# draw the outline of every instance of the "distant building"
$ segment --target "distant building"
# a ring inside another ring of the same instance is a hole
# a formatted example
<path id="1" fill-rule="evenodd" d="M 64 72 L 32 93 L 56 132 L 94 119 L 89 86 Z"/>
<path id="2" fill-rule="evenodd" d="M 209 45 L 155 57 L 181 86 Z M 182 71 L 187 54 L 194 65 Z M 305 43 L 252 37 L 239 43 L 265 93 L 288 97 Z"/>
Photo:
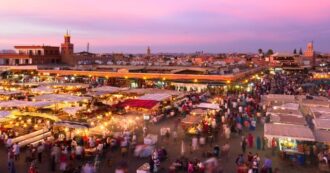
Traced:
<path id="1" fill-rule="evenodd" d="M 148 45 L 147 52 L 147 56 L 150 57 L 151 55 L 151 50 L 149 46 Z"/>
<path id="2" fill-rule="evenodd" d="M 47 46 L 37 46 L 31 45 L 33 46 L 14 46 L 15 50 L 15 53 L 1 53 L 0 56 L 0 65 L 31 65 L 50 64 L 56 64 L 61 62 L 61 57 L 59 49 L 59 47 Z"/>
<path id="3" fill-rule="evenodd" d="M 307 44 L 307 48 L 304 53 L 304 56 L 307 57 L 314 57 L 315 56 L 314 45 L 313 47 L 313 42 L 311 42 Z"/>

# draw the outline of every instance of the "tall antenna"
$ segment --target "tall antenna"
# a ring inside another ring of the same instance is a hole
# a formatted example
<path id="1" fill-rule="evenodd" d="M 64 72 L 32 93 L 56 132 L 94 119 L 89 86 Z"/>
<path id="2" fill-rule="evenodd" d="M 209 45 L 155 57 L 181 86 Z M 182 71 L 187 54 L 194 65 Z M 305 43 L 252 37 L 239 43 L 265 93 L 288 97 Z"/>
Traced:
<path id="1" fill-rule="evenodd" d="M 87 44 L 87 52 L 89 52 L 89 41 Z"/>

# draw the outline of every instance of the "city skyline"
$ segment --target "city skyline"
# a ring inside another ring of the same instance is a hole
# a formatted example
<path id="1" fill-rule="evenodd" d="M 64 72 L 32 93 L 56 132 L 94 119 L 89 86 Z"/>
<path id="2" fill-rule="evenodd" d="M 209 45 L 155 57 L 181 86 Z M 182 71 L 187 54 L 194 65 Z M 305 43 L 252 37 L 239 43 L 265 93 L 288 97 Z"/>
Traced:
<path id="1" fill-rule="evenodd" d="M 87 43 L 90 42 L 90 51 L 95 52 L 145 53 L 148 45 L 153 53 L 164 52 L 179 53 L 183 52 L 187 53 L 201 51 L 213 53 L 226 52 L 256 52 L 260 48 L 266 50 L 270 48 L 283 52 L 290 52 L 294 49 L 305 49 L 306 42 L 315 41 L 315 50 L 323 52 L 330 52 L 330 13 L 326 12 L 330 2 L 325 0 L 316 3 L 310 0 L 295 0 L 288 2 L 281 0 L 262 1 L 252 0 L 241 0 L 233 2 L 207 0 L 209 1 L 185 0 L 178 2 L 145 0 L 137 1 L 110 1 L 102 0 L 97 3 L 90 1 L 81 1 L 73 0 L 68 2 L 63 0 L 46 2 L 45 1 L 35 0 L 33 4 L 18 0 L 4 2 L 0 9 L 0 38 L 0 49 L 12 49 L 14 45 L 48 45 L 59 46 L 67 29 L 72 33 L 72 40 L 78 51 L 86 50 Z"/>

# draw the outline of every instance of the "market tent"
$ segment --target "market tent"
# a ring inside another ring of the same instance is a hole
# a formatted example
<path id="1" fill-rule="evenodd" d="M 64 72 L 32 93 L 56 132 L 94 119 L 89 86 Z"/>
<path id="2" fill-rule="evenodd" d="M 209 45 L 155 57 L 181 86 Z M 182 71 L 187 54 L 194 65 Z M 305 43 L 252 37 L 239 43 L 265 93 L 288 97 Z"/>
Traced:
<path id="1" fill-rule="evenodd" d="M 135 88 L 137 89 L 132 89 L 125 91 L 122 92 L 127 93 L 133 93 L 141 95 L 148 94 L 162 93 L 165 94 L 165 93 L 173 96 L 174 95 L 181 95 L 183 92 L 172 90 L 161 89 L 153 88 Z"/>
<path id="2" fill-rule="evenodd" d="M 298 110 L 282 109 L 275 108 L 271 108 L 267 110 L 266 115 L 270 115 L 283 114 L 288 115 L 301 117 L 303 116 L 301 112 Z"/>
<path id="3" fill-rule="evenodd" d="M 261 98 L 261 102 L 264 104 L 270 104 L 268 103 L 273 102 L 278 103 L 276 102 L 285 103 L 291 103 L 296 101 L 296 99 L 294 95 L 290 95 L 278 94 L 269 94 L 267 95 L 262 95 Z"/>
<path id="4" fill-rule="evenodd" d="M 271 122 L 275 123 L 284 124 L 302 125 L 306 125 L 306 120 L 302 117 L 293 116 L 281 114 L 275 114 L 277 115 L 272 115 L 271 118 Z"/>
<path id="5" fill-rule="evenodd" d="M 32 112 L 27 112 L 13 111 L 12 114 L 14 118 L 22 116 L 26 116 L 39 117 L 48 119 L 52 120 L 56 122 L 56 121 L 60 121 L 60 117 L 59 119 L 56 115 L 44 113 Z"/>
<path id="6" fill-rule="evenodd" d="M 32 101 L 16 100 L 11 100 L 7 101 L 4 101 L 0 102 L 0 108 L 10 108 L 14 107 L 21 108 L 29 107 L 40 108 L 50 106 L 54 104 L 55 104 L 55 102 L 49 101 Z"/>
<path id="7" fill-rule="evenodd" d="M 209 109 L 220 110 L 219 105 L 218 104 L 206 103 L 201 103 L 197 105 L 197 108 L 202 108 Z"/>
<path id="8" fill-rule="evenodd" d="M 299 108 L 299 104 L 297 103 L 286 103 L 284 104 L 283 104 L 279 106 L 273 106 L 274 109 L 281 109 L 294 110 L 298 110 Z"/>
<path id="9" fill-rule="evenodd" d="M 83 97 L 67 94 L 44 94 L 46 95 L 42 95 L 33 97 L 34 100 L 41 101 L 39 100 L 47 101 L 64 102 L 76 102 L 87 101 L 91 99 L 90 97 Z"/>
<path id="10" fill-rule="evenodd" d="M 10 111 L 0 111 L 0 122 L 3 122 L 9 119 L 10 119 L 11 113 Z"/>
<path id="11" fill-rule="evenodd" d="M 188 116 L 183 119 L 182 119 L 181 123 L 186 124 L 197 124 L 201 122 L 202 121 L 202 117 L 200 116 L 195 116 L 189 115 L 191 116 Z"/>
<path id="12" fill-rule="evenodd" d="M 314 123 L 316 129 L 321 129 L 330 130 L 330 119 L 321 119 L 315 118 L 317 119 L 313 119 Z"/>
<path id="13" fill-rule="evenodd" d="M 63 111 L 66 113 L 70 115 L 74 115 L 81 110 L 85 108 L 83 107 L 66 107 L 68 108 L 63 108 Z"/>
<path id="14" fill-rule="evenodd" d="M 49 94 L 55 92 L 55 89 L 52 88 L 48 86 L 40 86 L 36 88 L 32 88 L 31 91 L 33 93 L 34 93 Z"/>
<path id="15" fill-rule="evenodd" d="M 97 87 L 92 89 L 93 92 L 107 92 L 112 93 L 117 92 L 122 90 L 126 90 L 128 88 L 122 88 L 111 86 L 100 86 L 102 87 Z"/>
<path id="16" fill-rule="evenodd" d="M 330 141 L 330 131 L 324 130 L 315 130 L 314 133 L 316 141 L 319 142 L 329 143 Z"/>
<path id="17" fill-rule="evenodd" d="M 312 132 L 308 127 L 299 125 L 278 124 L 276 124 L 266 123 L 264 127 L 264 134 L 266 137 L 275 138 L 292 138 L 297 140 L 306 141 L 315 141 L 315 138 Z"/>
<path id="18" fill-rule="evenodd" d="M 161 93 L 157 93 L 153 94 L 147 94 L 139 97 L 136 99 L 143 100 L 151 100 L 160 101 L 165 100 L 171 97 L 171 95 L 169 94 L 163 93 L 165 94 Z"/>
<path id="19" fill-rule="evenodd" d="M 88 84 L 76 83 L 53 83 L 48 85 L 51 86 L 55 88 L 65 87 L 80 88 L 88 88 L 89 86 Z"/>
<path id="20" fill-rule="evenodd" d="M 323 119 L 330 119 L 330 108 L 322 107 L 311 107 L 310 110 L 311 113 L 313 114 L 314 118 Z"/>
<path id="21" fill-rule="evenodd" d="M 133 107 L 140 108 L 151 109 L 158 105 L 159 102 L 154 100 L 144 100 L 132 99 L 128 99 L 123 102 L 118 104 L 119 107 Z"/>
<path id="22" fill-rule="evenodd" d="M 12 91 L 2 90 L 1 88 L 0 93 L 0 95 L 12 95 L 19 94 L 22 92 L 18 91 Z"/>
<path id="23" fill-rule="evenodd" d="M 81 122 L 67 121 L 58 121 L 60 122 L 56 122 L 52 125 L 54 126 L 58 126 L 77 129 L 83 129 L 81 128 L 85 129 L 90 127 L 88 123 Z"/>

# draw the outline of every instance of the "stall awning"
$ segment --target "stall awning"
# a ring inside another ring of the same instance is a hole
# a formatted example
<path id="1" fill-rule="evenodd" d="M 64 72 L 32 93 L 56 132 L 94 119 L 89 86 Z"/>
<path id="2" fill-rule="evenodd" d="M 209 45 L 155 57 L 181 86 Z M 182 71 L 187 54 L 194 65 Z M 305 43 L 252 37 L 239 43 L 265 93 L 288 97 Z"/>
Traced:
<path id="1" fill-rule="evenodd" d="M 155 107 L 159 102 L 154 100 L 146 100 L 132 99 L 128 99 L 126 100 L 118 105 L 120 107 L 128 107 L 126 106 L 140 108 L 151 109 Z"/>
<path id="2" fill-rule="evenodd" d="M 6 101 L 0 102 L 0 108 L 8 108 L 15 107 L 20 108 L 29 107 L 40 108 L 50 106 L 54 104 L 54 102 L 50 101 L 32 101 L 16 100 L 8 100 L 10 101 Z"/>
<path id="3" fill-rule="evenodd" d="M 266 137 L 285 138 L 290 138 L 303 141 L 315 141 L 315 138 L 311 130 L 306 126 L 295 125 L 281 124 L 274 124 L 266 123 L 264 127 L 264 134 Z"/>
<path id="4" fill-rule="evenodd" d="M 324 129 L 329 130 L 330 128 L 330 119 L 314 119 L 313 122 L 314 120 L 315 128 L 318 129 Z"/>
<path id="5" fill-rule="evenodd" d="M 68 114 L 73 115 L 74 115 L 81 110 L 85 108 L 81 107 L 66 107 L 68 108 L 63 108 L 63 111 Z"/>
<path id="6" fill-rule="evenodd" d="M 324 130 L 316 130 L 314 131 L 315 137 L 317 142 L 322 142 L 329 143 L 330 141 L 330 131 Z"/>
<path id="7" fill-rule="evenodd" d="M 277 109 L 281 109 L 294 110 L 298 110 L 299 108 L 299 104 L 295 103 L 287 103 L 283 104 L 279 106 L 275 106 L 272 108 Z"/>
<path id="8" fill-rule="evenodd" d="M 38 101 L 47 101 L 64 102 L 77 102 L 86 101 L 92 99 L 89 97 L 83 97 L 67 94 L 47 94 L 43 95 L 37 96 L 32 99 L 34 99 Z"/>
<path id="9" fill-rule="evenodd" d="M 61 121 L 54 123 L 53 126 L 58 126 L 70 128 L 79 129 L 84 128 L 88 128 L 90 127 L 88 123 L 79 122 L 69 121 Z"/>
<path id="10" fill-rule="evenodd" d="M 159 93 L 155 93 L 157 94 L 147 94 L 139 97 L 138 99 L 141 100 L 149 100 L 160 101 L 165 100 L 171 97 L 171 95 L 169 94 L 163 93 L 165 94 Z"/>
<path id="11" fill-rule="evenodd" d="M 272 115 L 271 118 L 271 122 L 275 123 L 286 124 L 301 125 L 305 125 L 307 124 L 304 118 L 302 117 L 293 116 L 289 115 L 279 114 L 275 114 L 277 115 Z"/>

